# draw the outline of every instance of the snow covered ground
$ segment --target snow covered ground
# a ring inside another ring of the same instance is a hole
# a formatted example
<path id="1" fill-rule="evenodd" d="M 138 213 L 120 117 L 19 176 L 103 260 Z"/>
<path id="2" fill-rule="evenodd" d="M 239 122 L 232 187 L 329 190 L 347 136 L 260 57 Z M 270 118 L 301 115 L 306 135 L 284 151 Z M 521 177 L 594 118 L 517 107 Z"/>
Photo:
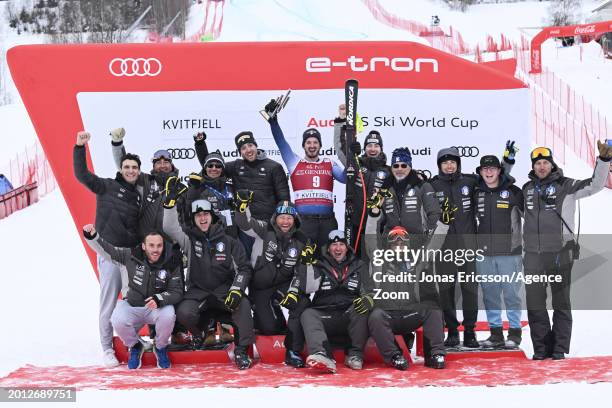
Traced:
<path id="1" fill-rule="evenodd" d="M 3 262 L 3 293 L 0 297 L 0 319 L 4 329 L 0 341 L 0 377 L 26 364 L 86 366 L 99 364 L 100 355 L 97 323 L 98 283 L 59 189 L 42 200 L 39 204 L 14 214 L 0 222 L 0 245 Z M 612 384 L 564 384 L 543 386 L 397 389 L 342 389 L 330 388 L 230 389 L 218 388 L 202 390 L 86 391 L 79 394 L 78 402 L 84 405 L 151 402 L 162 404 L 201 400 L 206 404 L 227 404 L 236 399 L 251 401 L 256 407 L 273 400 L 294 406 L 312 406 L 319 403 L 363 406 L 383 403 L 392 399 L 415 403 L 421 401 L 432 405 L 467 404 L 479 406 L 494 400 L 497 407 L 523 405 L 541 398 L 559 406 L 588 401 L 602 401 L 612 393 Z M 389 28 L 375 21 L 360 1 L 236 0 L 225 3 L 222 41 L 321 40 L 421 40 L 402 31 Z M 452 25 L 461 31 L 465 40 L 471 43 L 484 40 L 486 34 L 517 35 L 519 27 L 541 26 L 547 2 L 526 2 L 498 5 L 473 6 L 468 15 L 449 10 L 439 1 L 415 0 L 380 0 L 390 11 L 427 24 L 434 13 L 440 16 L 442 25 Z M 607 97 L 612 89 L 610 61 L 600 61 L 592 50 L 583 54 L 584 61 L 579 63 L 576 48 L 558 50 L 550 40 L 544 47 L 544 62 L 612 117 L 612 98 Z M 612 321 L 612 312 L 574 312 L 574 327 L 571 357 L 610 354 L 608 341 L 612 336 L 612 326 L 603 322 Z M 16 104 L 0 107 L 1 134 L 0 166 L 34 141 L 35 134 L 23 105 Z M 600 214 L 607 213 L 612 197 L 612 190 L 607 190 L 582 202 L 582 233 L 605 233 L 612 229 L 612 220 L 602 222 Z M 590 176 L 592 170 L 568 152 L 564 168 L 567 175 L 579 178 Z M 18 43 L 41 42 L 39 38 L 16 37 L 0 26 L 0 47 L 6 49 Z M 523 346 L 527 353 L 531 354 L 529 337 L 526 331 Z M 195 4 L 193 10 L 203 18 L 203 6 Z M 190 25 L 197 26 L 197 14 L 191 14 Z M 346 8 L 351 8 L 350 18 L 346 18 Z"/>

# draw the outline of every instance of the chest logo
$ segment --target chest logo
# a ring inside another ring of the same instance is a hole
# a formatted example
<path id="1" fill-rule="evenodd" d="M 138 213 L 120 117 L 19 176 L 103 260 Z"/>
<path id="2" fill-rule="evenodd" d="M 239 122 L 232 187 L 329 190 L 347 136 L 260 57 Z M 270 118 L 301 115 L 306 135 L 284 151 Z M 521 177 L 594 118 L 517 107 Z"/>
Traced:
<path id="1" fill-rule="evenodd" d="M 506 199 L 508 198 L 510 194 L 509 195 L 509 191 L 505 190 L 504 190 L 500 192 L 500 196 L 501 198 Z"/>
<path id="2" fill-rule="evenodd" d="M 298 252 L 296 248 L 290 248 L 288 251 L 289 258 L 290 257 L 295 257 L 297 256 L 297 252 Z"/>
<path id="3" fill-rule="evenodd" d="M 410 188 L 412 189 L 408 190 L 407 195 L 409 197 L 413 197 L 415 194 L 415 190 L 414 188 Z"/>
<path id="4" fill-rule="evenodd" d="M 467 196 L 470 194 L 470 191 L 468 186 L 463 186 L 461 189 L 461 191 L 462 195 Z"/>
<path id="5" fill-rule="evenodd" d="M 216 248 L 217 252 L 223 252 L 225 248 L 225 244 L 222 242 L 220 242 L 216 244 Z"/>

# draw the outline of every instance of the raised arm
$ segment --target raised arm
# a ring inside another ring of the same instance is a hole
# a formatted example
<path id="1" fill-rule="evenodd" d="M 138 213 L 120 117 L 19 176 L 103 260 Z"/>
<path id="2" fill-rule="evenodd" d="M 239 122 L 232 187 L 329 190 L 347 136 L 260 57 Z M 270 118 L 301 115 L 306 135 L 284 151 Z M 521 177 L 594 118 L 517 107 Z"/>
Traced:
<path id="1" fill-rule="evenodd" d="M 182 250 L 187 253 L 190 251 L 190 241 L 188 236 L 183 231 L 180 225 L 178 217 L 178 213 L 175 207 L 173 208 L 164 208 L 163 213 L 163 219 L 162 226 L 163 232 L 175 242 L 178 243 Z"/>
<path id="2" fill-rule="evenodd" d="M 272 118 L 269 122 L 274 140 L 280 150 L 281 156 L 287 168 L 289 173 L 292 173 L 300 159 L 298 155 L 293 151 L 288 143 L 280 126 L 276 118 Z"/>
<path id="3" fill-rule="evenodd" d="M 205 162 L 206 157 L 208 156 L 209 152 L 206 141 L 205 141 L 207 136 L 205 132 L 199 132 L 193 136 L 194 140 L 194 146 L 198 160 L 202 168 L 204 168 Z"/>
<path id="4" fill-rule="evenodd" d="M 597 160 L 593 175 L 592 177 L 584 180 L 576 180 L 568 179 L 568 194 L 574 194 L 576 199 L 584 198 L 592 195 L 602 190 L 606 183 L 610 169 L 610 159 L 605 160 L 600 157 Z"/>
<path id="5" fill-rule="evenodd" d="M 336 151 L 336 155 L 345 168 L 347 163 L 345 152 L 345 147 L 343 142 L 345 142 L 343 128 L 346 123 L 346 111 L 345 104 L 339 105 L 338 113 L 339 113 L 338 117 L 334 119 L 334 134 L 333 139 L 334 147 Z"/>
<path id="6" fill-rule="evenodd" d="M 82 131 L 77 133 L 77 139 L 76 144 L 73 149 L 73 167 L 76 178 L 91 191 L 96 194 L 102 194 L 105 190 L 105 184 L 103 180 L 88 170 L 86 159 L 86 144 L 91 139 L 91 135 L 87 132 Z"/>
<path id="7" fill-rule="evenodd" d="M 268 222 L 261 220 L 254 219 L 251 215 L 250 208 L 246 207 L 244 210 L 244 212 L 239 210 L 235 212 L 234 220 L 239 228 L 248 235 L 255 238 L 260 237 L 258 238 L 264 239 L 268 228 Z M 241 203 L 240 202 L 241 198 L 241 194 L 244 195 L 243 190 L 239 190 L 237 193 L 237 202 Z"/>
<path id="8" fill-rule="evenodd" d="M 346 183 L 346 172 L 344 168 L 339 165 L 336 161 L 332 160 L 332 170 L 333 178 L 338 181 L 344 184 Z"/>
<path id="9" fill-rule="evenodd" d="M 131 250 L 128 248 L 124 248 L 116 247 L 107 242 L 97 234 L 95 227 L 91 224 L 83 226 L 83 235 L 87 243 L 96 253 L 104 258 L 117 264 L 125 265 L 131 254 Z"/>

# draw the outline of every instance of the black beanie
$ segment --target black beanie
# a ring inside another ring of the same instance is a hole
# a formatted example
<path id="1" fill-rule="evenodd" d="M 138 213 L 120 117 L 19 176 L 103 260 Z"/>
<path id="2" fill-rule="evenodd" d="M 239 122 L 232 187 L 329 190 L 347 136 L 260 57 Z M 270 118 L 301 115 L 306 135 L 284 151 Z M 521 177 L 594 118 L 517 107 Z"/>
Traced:
<path id="1" fill-rule="evenodd" d="M 313 128 L 309 128 L 304 131 L 303 136 L 302 146 L 303 148 L 307 139 L 313 137 L 317 139 L 320 145 L 322 145 L 320 132 L 317 129 Z"/>
<path id="2" fill-rule="evenodd" d="M 252 132 L 250 131 L 243 131 L 238 134 L 235 138 L 235 143 L 238 149 L 239 150 L 240 150 L 242 146 L 248 143 L 251 143 L 257 146 L 257 144 L 254 137 Z"/>
<path id="3" fill-rule="evenodd" d="M 365 137 L 364 144 L 364 148 L 367 144 L 374 143 L 378 144 L 381 148 L 382 150 L 383 146 L 383 142 L 382 137 L 378 131 L 374 130 L 373 130 L 369 132 L 369 134 Z"/>

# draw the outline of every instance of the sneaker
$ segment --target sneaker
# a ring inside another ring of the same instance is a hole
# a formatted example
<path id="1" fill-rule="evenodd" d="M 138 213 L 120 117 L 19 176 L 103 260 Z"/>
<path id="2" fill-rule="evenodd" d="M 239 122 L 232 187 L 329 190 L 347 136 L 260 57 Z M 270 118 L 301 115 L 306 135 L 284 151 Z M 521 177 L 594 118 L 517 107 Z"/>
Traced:
<path id="1" fill-rule="evenodd" d="M 106 368 L 110 368 L 119 366 L 120 364 L 116 357 L 114 349 L 110 348 L 112 349 L 108 349 L 103 352 L 103 364 Z"/>
<path id="2" fill-rule="evenodd" d="M 192 335 L 191 344 L 191 348 L 194 350 L 202 350 L 204 346 L 204 341 L 201 335 Z"/>
<path id="3" fill-rule="evenodd" d="M 191 336 L 186 332 L 180 331 L 173 334 L 172 333 L 171 342 L 172 344 L 183 345 L 187 345 L 191 344 Z"/>
<path id="4" fill-rule="evenodd" d="M 402 371 L 408 370 L 407 369 L 409 365 L 409 362 L 404 356 L 402 353 L 398 353 L 392 358 L 391 363 L 391 365 L 395 368 Z"/>
<path id="5" fill-rule="evenodd" d="M 464 333 L 464 337 L 463 346 L 467 348 L 480 348 L 480 343 L 477 341 L 475 333 L 473 330 L 465 330 Z M 502 334 L 502 338 L 503 340 L 503 336 Z"/>
<path id="6" fill-rule="evenodd" d="M 449 331 L 446 339 L 444 342 L 444 346 L 449 348 L 456 347 L 460 344 L 459 336 L 459 332 L 453 332 Z"/>
<path id="7" fill-rule="evenodd" d="M 315 368 L 327 372 L 332 373 L 336 373 L 336 364 L 334 360 L 330 358 L 323 352 L 319 352 L 308 356 L 306 360 L 306 365 L 312 368 Z"/>
<path id="8" fill-rule="evenodd" d="M 154 353 L 156 357 L 157 361 L 157 367 L 163 369 L 167 369 L 171 367 L 171 363 L 167 352 L 167 347 L 166 347 L 159 349 L 156 347 L 154 347 Z"/>
<path id="9" fill-rule="evenodd" d="M 133 346 L 129 348 L 128 369 L 137 369 L 141 367 L 142 360 L 142 356 L 144 352 L 144 347 L 139 341 Z"/>
<path id="10" fill-rule="evenodd" d="M 304 361 L 299 353 L 292 350 L 287 349 L 285 355 L 285 364 L 292 367 L 297 368 L 303 368 L 306 366 L 305 365 Z"/>
<path id="11" fill-rule="evenodd" d="M 479 343 L 481 347 L 486 348 L 492 349 L 505 347 L 505 343 L 504 339 L 503 330 L 501 327 L 490 327 L 490 334 L 489 338 Z"/>
<path id="12" fill-rule="evenodd" d="M 242 346 L 236 346 L 234 353 L 235 363 L 240 370 L 244 370 L 250 368 L 252 365 L 252 361 L 248 355 L 246 347 Z"/>
<path id="13" fill-rule="evenodd" d="M 345 361 L 345 365 L 350 368 L 354 370 L 361 370 L 363 367 L 363 360 L 361 357 L 354 355 L 350 356 L 346 356 Z"/>
<path id="14" fill-rule="evenodd" d="M 552 357 L 553 360 L 561 360 L 565 359 L 565 353 L 559 352 L 561 353 L 554 352 L 551 357 Z"/>
<path id="15" fill-rule="evenodd" d="M 440 354 L 436 354 L 438 355 L 429 356 L 425 358 L 425 366 L 428 367 L 436 369 L 444 369 L 445 367 L 445 356 Z"/>
<path id="16" fill-rule="evenodd" d="M 505 342 L 505 348 L 510 349 L 517 349 L 519 346 L 521 342 L 522 338 L 522 329 L 520 328 L 510 328 L 508 332 L 508 336 L 506 341 Z"/>

